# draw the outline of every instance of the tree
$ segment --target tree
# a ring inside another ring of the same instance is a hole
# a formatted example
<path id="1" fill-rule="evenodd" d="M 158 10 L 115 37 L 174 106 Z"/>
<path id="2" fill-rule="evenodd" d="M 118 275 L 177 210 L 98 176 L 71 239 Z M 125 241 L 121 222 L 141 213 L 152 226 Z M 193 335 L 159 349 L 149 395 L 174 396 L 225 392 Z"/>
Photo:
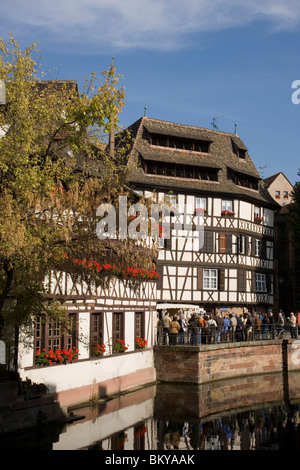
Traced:
<path id="1" fill-rule="evenodd" d="M 118 195 L 126 194 L 125 187 L 127 171 L 123 151 L 108 145 L 108 136 L 113 135 L 119 124 L 118 116 L 124 104 L 124 90 L 119 87 L 120 76 L 116 72 L 113 62 L 108 70 L 103 72 L 104 81 L 100 82 L 94 73 L 85 83 L 80 93 L 75 82 L 46 80 L 40 64 L 34 57 L 39 54 L 36 43 L 23 50 L 11 35 L 9 41 L 0 40 L 0 81 L 5 84 L 6 103 L 0 106 L 0 338 L 5 338 L 10 325 L 24 325 L 36 314 L 44 311 L 58 315 L 56 303 L 45 304 L 43 293 L 43 281 L 49 269 L 62 269 L 68 271 L 74 278 L 91 282 L 105 282 L 117 272 L 97 269 L 106 263 L 118 266 L 133 266 L 150 261 L 149 255 L 136 250 L 130 240 L 119 241 L 99 240 L 96 234 L 97 215 L 96 210 L 100 203 L 111 203 L 118 207 Z M 95 269 L 89 269 L 91 260 Z"/>

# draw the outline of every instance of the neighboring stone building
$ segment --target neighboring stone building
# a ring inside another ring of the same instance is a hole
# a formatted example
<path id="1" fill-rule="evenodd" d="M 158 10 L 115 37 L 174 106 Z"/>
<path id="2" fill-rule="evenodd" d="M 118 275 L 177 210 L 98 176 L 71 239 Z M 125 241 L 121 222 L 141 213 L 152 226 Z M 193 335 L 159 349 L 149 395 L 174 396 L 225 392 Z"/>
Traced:
<path id="1" fill-rule="evenodd" d="M 153 197 L 156 201 L 174 204 L 182 212 L 183 205 L 188 204 L 192 228 L 185 231 L 182 218 L 171 217 L 171 238 L 165 240 L 157 261 L 157 268 L 163 275 L 158 287 L 158 302 L 175 305 L 190 304 L 211 312 L 224 308 L 240 311 L 244 309 L 266 311 L 272 309 L 274 298 L 274 211 L 279 207 L 268 192 L 239 135 L 192 126 L 182 125 L 145 117 L 140 119 L 128 128 L 134 139 L 129 160 L 138 163 L 138 168 L 131 173 L 130 181 L 137 193 Z M 201 249 L 193 218 L 196 211 L 202 211 L 204 223 L 204 244 Z M 176 222 L 182 222 L 182 230 L 175 226 Z"/>
<path id="2" fill-rule="evenodd" d="M 300 273 L 295 260 L 295 250 L 292 231 L 289 226 L 290 209 L 290 205 L 292 201 L 293 186 L 282 171 L 265 179 L 264 182 L 270 194 L 282 207 L 276 212 L 275 219 L 275 254 L 274 258 L 275 278 L 275 286 L 274 309 L 276 311 L 282 309 L 288 316 L 291 311 L 300 310 L 300 293 L 299 289 Z"/>
<path id="3" fill-rule="evenodd" d="M 290 204 L 292 200 L 292 196 L 293 186 L 283 172 L 278 173 L 264 179 L 264 182 L 270 194 L 275 201 L 282 206 Z"/>

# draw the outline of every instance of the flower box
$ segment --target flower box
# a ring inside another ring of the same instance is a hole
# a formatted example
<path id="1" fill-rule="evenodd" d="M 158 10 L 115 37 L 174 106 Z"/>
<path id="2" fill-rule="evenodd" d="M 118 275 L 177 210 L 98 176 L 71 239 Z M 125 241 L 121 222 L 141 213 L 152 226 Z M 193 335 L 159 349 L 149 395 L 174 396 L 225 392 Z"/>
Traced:
<path id="1" fill-rule="evenodd" d="M 97 358 L 102 357 L 106 350 L 105 345 L 101 344 L 100 346 L 97 342 L 97 344 L 94 344 L 91 348 L 91 357 L 93 358 Z"/>
<path id="2" fill-rule="evenodd" d="M 74 347 L 68 350 L 62 349 L 53 350 L 51 349 L 47 351 L 44 349 L 37 349 L 35 356 L 35 366 L 49 366 L 55 364 L 62 364 L 71 363 L 75 360 L 78 360 L 79 355 L 79 350 Z"/>
<path id="3" fill-rule="evenodd" d="M 199 215 L 208 215 L 208 210 L 203 208 L 196 208 L 194 211 L 194 216 Z"/>
<path id="4" fill-rule="evenodd" d="M 114 345 L 113 350 L 116 353 L 123 353 L 128 349 L 129 345 L 124 343 L 126 342 L 123 340 L 117 339 Z"/>
<path id="5" fill-rule="evenodd" d="M 221 216 L 226 217 L 233 217 L 235 216 L 235 212 L 234 211 L 224 210 L 221 212 Z"/>
<path id="6" fill-rule="evenodd" d="M 147 344 L 147 340 L 145 338 L 137 337 L 136 340 L 135 345 L 135 349 L 142 349 L 146 348 Z"/>
<path id="7" fill-rule="evenodd" d="M 254 222 L 257 224 L 261 224 L 263 221 L 264 220 L 263 217 L 255 216 L 254 218 Z"/>

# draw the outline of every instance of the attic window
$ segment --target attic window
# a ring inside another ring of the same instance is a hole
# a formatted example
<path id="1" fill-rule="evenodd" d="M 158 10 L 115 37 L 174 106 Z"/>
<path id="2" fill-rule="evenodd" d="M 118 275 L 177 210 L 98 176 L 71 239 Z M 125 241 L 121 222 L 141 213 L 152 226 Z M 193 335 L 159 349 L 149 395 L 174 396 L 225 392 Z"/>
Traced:
<path id="1" fill-rule="evenodd" d="M 187 165 L 176 164 L 168 162 L 148 161 L 145 160 L 142 166 L 144 170 L 147 174 L 151 174 L 167 176 L 184 178 L 201 180 L 208 181 L 218 181 L 218 169 L 214 168 L 202 167 Z"/>
<path id="2" fill-rule="evenodd" d="M 238 143 L 232 139 L 232 148 L 234 153 L 241 159 L 245 159 L 246 155 L 247 148 L 246 150 L 246 148 L 241 146 L 242 145 Z"/>
<path id="3" fill-rule="evenodd" d="M 156 146 L 161 146 L 176 149 L 191 151 L 206 153 L 209 153 L 210 141 L 201 140 L 195 139 L 191 139 L 183 137 L 179 137 L 164 135 L 163 134 L 151 133 L 149 137 L 150 144 Z"/>
<path id="4" fill-rule="evenodd" d="M 228 168 L 228 179 L 232 180 L 234 184 L 251 189 L 253 189 L 257 190 L 258 188 L 258 178 L 257 178 L 253 176 L 238 172 Z"/>

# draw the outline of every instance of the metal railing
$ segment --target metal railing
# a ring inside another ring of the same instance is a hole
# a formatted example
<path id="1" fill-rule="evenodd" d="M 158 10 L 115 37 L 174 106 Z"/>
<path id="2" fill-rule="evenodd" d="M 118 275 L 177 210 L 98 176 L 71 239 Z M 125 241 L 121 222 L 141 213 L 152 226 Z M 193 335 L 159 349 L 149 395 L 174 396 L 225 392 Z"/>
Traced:
<path id="1" fill-rule="evenodd" d="M 193 327 L 189 328 L 185 331 L 180 332 L 177 334 L 172 334 L 163 327 L 157 327 L 156 342 L 154 343 L 158 346 L 181 345 L 197 346 L 210 344 L 229 343 L 269 340 L 292 339 L 299 339 L 298 328 L 298 324 L 294 329 L 289 326 L 283 328 L 275 324 L 258 327 L 252 326 L 246 326 L 240 327 L 231 325 L 224 329 L 212 326 L 209 329 Z"/>

